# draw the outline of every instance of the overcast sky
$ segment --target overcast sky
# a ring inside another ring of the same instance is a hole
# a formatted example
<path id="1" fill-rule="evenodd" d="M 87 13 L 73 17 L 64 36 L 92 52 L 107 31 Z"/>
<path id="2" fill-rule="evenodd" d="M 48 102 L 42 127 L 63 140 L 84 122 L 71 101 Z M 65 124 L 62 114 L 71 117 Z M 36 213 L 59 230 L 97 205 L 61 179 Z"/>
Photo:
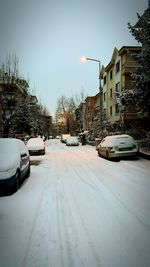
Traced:
<path id="1" fill-rule="evenodd" d="M 7 54 L 15 53 L 19 61 L 19 73 L 26 79 L 30 78 L 30 87 L 34 90 L 33 92 L 44 105 L 46 105 L 52 115 L 54 115 L 58 97 L 62 95 L 69 96 L 79 95 L 83 88 L 86 95 L 95 95 L 98 91 L 98 62 L 88 61 L 85 65 L 80 59 L 83 55 L 100 60 L 102 64 L 106 66 L 110 62 L 114 47 L 120 48 L 124 45 L 139 45 L 129 32 L 127 24 L 129 21 L 133 26 L 137 19 L 137 11 L 141 16 L 148 5 L 148 0 L 73 0 L 0 0 L 0 63 L 4 62 Z"/>

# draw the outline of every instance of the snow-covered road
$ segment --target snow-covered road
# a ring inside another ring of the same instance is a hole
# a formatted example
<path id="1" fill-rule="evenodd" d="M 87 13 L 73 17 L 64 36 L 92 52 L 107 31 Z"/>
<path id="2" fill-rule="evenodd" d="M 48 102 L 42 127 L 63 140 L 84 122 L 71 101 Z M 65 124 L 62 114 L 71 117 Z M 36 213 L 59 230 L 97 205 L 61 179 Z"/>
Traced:
<path id="1" fill-rule="evenodd" d="M 138 160 L 122 160 L 119 162 L 108 161 L 102 158 L 98 157 L 95 147 L 90 146 L 68 147 L 57 140 L 49 140 L 47 144 L 45 156 L 32 156 L 31 175 L 14 195 L 6 197 L 0 197 L 0 266 L 3 267 L 150 267 L 150 161 L 141 158 Z"/>

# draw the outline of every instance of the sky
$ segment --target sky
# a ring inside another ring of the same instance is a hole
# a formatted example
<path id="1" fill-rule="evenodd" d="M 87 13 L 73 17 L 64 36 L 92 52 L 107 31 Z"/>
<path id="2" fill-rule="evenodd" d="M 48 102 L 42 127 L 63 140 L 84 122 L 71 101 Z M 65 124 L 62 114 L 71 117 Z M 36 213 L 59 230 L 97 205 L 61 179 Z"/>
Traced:
<path id="1" fill-rule="evenodd" d="M 54 116 L 56 110 L 58 98 L 63 95 L 67 97 L 79 97 L 83 90 L 85 96 L 98 94 L 98 63 L 93 61 L 89 61 L 85 63 L 81 62 L 81 57 L 85 56 L 99 60 L 104 67 L 110 62 L 113 51 L 116 46 L 119 50 L 123 45 L 139 45 L 129 31 L 127 23 L 130 22 L 133 26 L 137 20 L 137 13 L 142 14 L 148 6 L 148 0 L 86 0 L 25 0 L 0 0 L 0 66 L 5 60 L 7 55 L 16 54 L 18 61 L 18 68 L 20 76 L 29 81 L 29 85 L 32 93 L 36 95 L 41 103 L 47 107 L 51 115 Z"/>

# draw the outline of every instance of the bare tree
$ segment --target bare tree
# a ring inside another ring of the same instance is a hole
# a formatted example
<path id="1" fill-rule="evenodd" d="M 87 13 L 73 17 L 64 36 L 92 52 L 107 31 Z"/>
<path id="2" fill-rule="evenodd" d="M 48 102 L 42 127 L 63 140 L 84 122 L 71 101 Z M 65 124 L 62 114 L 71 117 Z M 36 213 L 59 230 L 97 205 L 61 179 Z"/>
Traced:
<path id="1" fill-rule="evenodd" d="M 84 99 L 88 96 L 85 95 L 85 90 L 82 86 L 80 93 L 79 94 L 75 96 L 75 101 L 77 106 L 78 106 L 86 100 Z"/>
<path id="2" fill-rule="evenodd" d="M 11 54 L 8 54 L 6 57 L 5 63 L 2 64 L 2 71 L 3 75 L 9 77 L 10 81 L 10 82 L 14 80 L 13 79 L 18 77 L 18 61 L 17 57 L 15 53 Z"/>
<path id="3" fill-rule="evenodd" d="M 57 121 L 62 120 L 66 126 L 66 132 L 68 133 L 72 130 L 72 126 L 73 122 L 75 119 L 75 110 L 77 107 L 75 101 L 73 97 L 67 98 L 67 97 L 63 95 L 58 99 L 57 103 L 56 118 Z"/>
<path id="4" fill-rule="evenodd" d="M 55 120 L 60 122 L 60 121 L 66 125 L 66 130 L 64 129 L 67 133 L 72 132 L 76 132 L 77 130 L 76 121 L 76 117 L 75 113 L 80 104 L 84 102 L 86 97 L 84 88 L 82 88 L 79 94 L 74 97 L 73 96 L 69 98 L 70 97 L 63 96 L 65 95 L 60 96 L 57 102 L 57 107 L 55 117 L 57 119 Z"/>

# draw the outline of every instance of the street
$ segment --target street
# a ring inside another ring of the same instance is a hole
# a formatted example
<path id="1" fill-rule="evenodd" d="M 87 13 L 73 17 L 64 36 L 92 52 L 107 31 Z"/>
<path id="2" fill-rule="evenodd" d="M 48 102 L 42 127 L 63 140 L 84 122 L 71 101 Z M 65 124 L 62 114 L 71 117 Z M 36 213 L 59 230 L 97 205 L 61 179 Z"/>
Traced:
<path id="1" fill-rule="evenodd" d="M 0 263 L 1 267 L 113 267 L 150 267 L 150 163 L 147 159 L 140 158 L 137 160 L 128 159 L 117 162 L 107 160 L 98 156 L 94 146 L 89 145 L 74 147 L 68 147 L 57 139 L 54 139 L 46 141 L 46 155 L 42 156 L 31 156 L 31 175 L 21 186 L 17 193 L 10 196 L 0 197 Z"/>

